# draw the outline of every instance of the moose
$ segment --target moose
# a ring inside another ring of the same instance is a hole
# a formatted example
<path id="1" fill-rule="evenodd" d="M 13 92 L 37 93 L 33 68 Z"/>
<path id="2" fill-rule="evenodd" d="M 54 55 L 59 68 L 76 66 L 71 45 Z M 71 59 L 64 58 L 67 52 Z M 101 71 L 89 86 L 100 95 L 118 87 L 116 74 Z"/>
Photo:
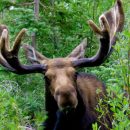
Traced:
<path id="1" fill-rule="evenodd" d="M 122 4 L 121 0 L 116 0 L 114 7 L 102 14 L 99 18 L 100 28 L 91 20 L 88 21 L 88 23 L 91 28 L 98 36 L 100 43 L 99 49 L 95 55 L 89 58 L 84 57 L 87 44 L 87 39 L 85 38 L 69 55 L 64 58 L 57 58 L 51 59 L 46 57 L 37 51 L 30 45 L 22 45 L 22 47 L 25 51 L 27 58 L 31 64 L 27 65 L 21 64 L 21 63 L 18 57 L 18 53 L 21 46 L 21 42 L 23 37 L 26 32 L 26 29 L 22 29 L 17 36 L 15 40 L 12 48 L 10 48 L 9 39 L 9 33 L 8 29 L 6 25 L 1 25 L 0 28 L 0 64 L 8 70 L 12 72 L 20 75 L 34 73 L 40 73 L 44 74 L 45 84 L 45 97 L 46 101 L 45 105 L 48 117 L 44 123 L 44 130 L 92 130 L 92 123 L 97 122 L 98 114 L 95 109 L 99 99 L 104 97 L 104 93 L 106 95 L 105 86 L 97 77 L 90 74 L 76 72 L 76 68 L 88 67 L 92 67 L 101 65 L 109 56 L 113 52 L 113 47 L 116 43 L 117 38 L 116 34 L 122 31 L 124 24 L 124 13 Z M 112 127 L 109 119 L 106 115 L 106 122 L 109 127 L 108 129 L 104 124 L 100 124 L 102 130 L 107 130 Z M 96 90 L 100 90 L 99 94 Z"/>

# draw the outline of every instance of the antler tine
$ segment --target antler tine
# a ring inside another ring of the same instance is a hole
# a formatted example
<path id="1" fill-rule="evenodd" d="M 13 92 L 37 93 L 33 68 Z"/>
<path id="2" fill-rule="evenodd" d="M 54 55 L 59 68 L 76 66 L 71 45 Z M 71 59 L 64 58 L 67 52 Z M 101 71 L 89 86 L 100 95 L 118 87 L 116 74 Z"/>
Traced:
<path id="1" fill-rule="evenodd" d="M 98 66 L 102 64 L 107 58 L 111 53 L 113 49 L 113 45 L 115 45 L 117 39 L 116 37 L 116 33 L 122 31 L 124 23 L 124 13 L 121 0 L 117 0 L 115 6 L 111 9 L 100 16 L 99 19 L 100 24 L 100 28 L 91 20 L 88 21 L 88 23 L 91 28 L 94 32 L 100 36 L 100 46 L 98 51 L 96 55 L 90 58 L 86 58 L 78 59 L 74 61 L 72 61 L 74 66 L 83 67 L 87 67 Z"/>
<path id="2" fill-rule="evenodd" d="M 1 63 L 2 65 L 10 70 L 15 73 L 20 74 L 38 73 L 42 73 L 45 69 L 46 67 L 43 65 L 38 64 L 28 65 L 22 65 L 19 61 L 18 57 L 18 53 L 19 51 L 22 38 L 26 31 L 26 29 L 22 29 L 19 33 L 16 38 L 13 46 L 11 50 L 10 51 L 9 45 L 7 46 L 9 40 L 8 39 L 8 33 L 7 29 L 4 29 L 1 36 L 1 42 L 0 49 L 1 53 L 0 58 L 3 59 Z"/>
<path id="3" fill-rule="evenodd" d="M 116 8 L 118 8 L 119 14 L 118 12 L 118 17 L 116 22 L 118 22 L 117 25 L 118 25 L 117 28 L 117 32 L 121 32 L 123 30 L 124 22 L 125 17 L 124 14 L 123 8 L 121 0 L 117 0 L 117 4 Z M 122 19 L 121 20 L 121 18 L 122 18 Z"/>
<path id="4" fill-rule="evenodd" d="M 2 25 L 1 24 L 0 33 L 0 37 L 1 35 L 0 40 L 0 64 L 7 68 L 11 70 L 14 70 L 7 62 L 2 55 L 2 48 L 4 47 L 5 49 L 4 43 L 6 43 L 6 48 L 10 47 L 8 45 L 8 37 L 9 39 L 6 26 Z"/>
<path id="5" fill-rule="evenodd" d="M 18 55 L 18 54 L 20 47 L 22 38 L 25 34 L 26 33 L 26 29 L 22 29 L 17 36 L 14 43 L 12 50 L 11 50 L 13 54 Z"/>

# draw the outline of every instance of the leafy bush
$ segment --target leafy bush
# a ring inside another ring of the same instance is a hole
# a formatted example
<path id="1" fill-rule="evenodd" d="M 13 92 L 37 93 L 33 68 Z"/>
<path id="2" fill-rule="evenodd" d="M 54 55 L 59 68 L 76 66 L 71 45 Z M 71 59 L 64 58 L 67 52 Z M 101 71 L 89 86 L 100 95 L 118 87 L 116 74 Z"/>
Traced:
<path id="1" fill-rule="evenodd" d="M 13 91 L 13 88 L 11 87 L 16 87 L 11 85 L 16 84 L 13 81 L 13 84 L 10 83 L 10 81 L 6 82 L 1 82 L 0 87 L 0 128 L 1 130 L 10 129 L 16 130 L 20 129 L 17 127 L 19 127 L 22 120 L 21 120 L 23 116 L 22 115 L 22 110 L 18 107 L 18 103 L 15 98 L 17 97 L 12 97 L 12 95 L 13 94 L 9 93 Z"/>

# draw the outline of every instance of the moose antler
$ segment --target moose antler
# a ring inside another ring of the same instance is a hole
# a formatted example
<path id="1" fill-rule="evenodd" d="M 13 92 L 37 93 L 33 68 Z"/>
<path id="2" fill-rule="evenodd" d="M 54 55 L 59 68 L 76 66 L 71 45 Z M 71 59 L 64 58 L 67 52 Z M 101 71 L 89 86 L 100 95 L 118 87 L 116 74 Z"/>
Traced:
<path id="1" fill-rule="evenodd" d="M 86 46 L 86 40 L 83 41 L 77 48 L 77 49 L 72 52 L 68 57 L 71 57 L 73 66 L 76 67 L 87 67 L 98 66 L 103 63 L 105 59 L 109 56 L 113 49 L 113 45 L 115 45 L 116 41 L 116 34 L 121 31 L 122 31 L 124 23 L 124 14 L 121 0 L 117 0 L 115 6 L 111 9 L 100 16 L 99 20 L 100 24 L 100 28 L 91 20 L 88 21 L 89 26 L 91 27 L 94 32 L 100 36 L 100 46 L 98 51 L 96 55 L 90 58 L 83 58 L 84 52 L 84 50 Z M 48 65 L 44 65 L 44 60 L 47 60 L 47 58 L 43 56 L 31 47 L 27 45 L 24 45 L 23 47 L 30 61 L 31 61 L 36 64 L 28 65 L 23 65 L 19 62 L 18 55 L 19 50 L 20 46 L 21 40 L 26 31 L 27 30 L 23 29 L 21 30 L 16 38 L 13 46 L 11 50 L 10 48 L 9 41 L 8 30 L 6 26 L 1 26 L 0 29 L 1 29 L 0 32 L 1 37 L 0 42 L 0 64 L 7 68 L 13 72 L 19 74 L 37 73 L 41 73 L 46 70 L 47 66 Z M 82 51 L 83 52 L 79 55 L 77 54 Z M 76 51 L 78 50 L 78 52 L 76 55 Z M 77 57 L 75 58 L 72 57 Z M 38 64 L 35 63 L 40 63 Z M 28 56 L 29 54 L 29 58 Z M 42 58 L 42 62 L 41 60 Z"/>
<path id="2" fill-rule="evenodd" d="M 94 32 L 100 36 L 100 46 L 98 51 L 96 55 L 90 58 L 84 58 L 78 59 L 74 61 L 73 60 L 73 65 L 79 67 L 87 67 L 98 66 L 102 63 L 103 63 L 105 59 L 109 56 L 113 49 L 113 45 L 115 45 L 117 37 L 116 39 L 116 36 L 117 32 L 121 32 L 123 28 L 124 22 L 124 14 L 121 0 L 117 0 L 115 6 L 108 11 L 103 14 L 99 17 L 100 27 L 100 28 L 91 20 L 88 21 L 89 26 L 91 27 Z"/>
<path id="3" fill-rule="evenodd" d="M 13 46 L 11 50 L 10 48 L 9 41 L 8 30 L 6 26 L 5 25 L 1 25 L 0 28 L 0 32 L 1 36 L 0 41 L 0 64 L 1 64 L 8 69 L 13 72 L 18 74 L 22 74 L 37 73 L 42 73 L 45 69 L 46 68 L 45 65 L 38 64 L 28 65 L 22 65 L 19 60 L 18 58 L 18 54 L 22 38 L 26 31 L 26 29 L 22 29 L 19 33 L 16 38 Z"/>

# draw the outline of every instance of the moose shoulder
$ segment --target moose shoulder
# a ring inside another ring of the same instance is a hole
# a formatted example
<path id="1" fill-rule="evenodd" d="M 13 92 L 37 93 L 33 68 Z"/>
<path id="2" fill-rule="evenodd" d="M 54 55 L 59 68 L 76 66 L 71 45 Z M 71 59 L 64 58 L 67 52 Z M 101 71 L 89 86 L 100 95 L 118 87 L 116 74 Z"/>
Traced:
<path id="1" fill-rule="evenodd" d="M 4 25 L 0 25 L 0 32 L 1 36 L 0 41 L 0 64 L 6 68 L 10 71 L 17 74 L 41 73 L 45 75 L 46 89 L 45 97 L 46 99 L 46 110 L 48 113 L 48 117 L 44 124 L 45 128 L 44 130 L 92 130 L 92 123 L 97 122 L 98 115 L 95 110 L 95 108 L 99 98 L 102 98 L 105 93 L 105 88 L 102 82 L 94 76 L 89 74 L 81 73 L 76 72 L 76 68 L 81 67 L 92 67 L 101 65 L 108 57 L 111 53 L 116 42 L 116 33 L 122 31 L 124 23 L 124 14 L 121 0 L 117 0 L 115 6 L 108 11 L 102 14 L 99 18 L 100 28 L 91 20 L 87 21 L 92 30 L 98 35 L 99 35 L 100 45 L 99 49 L 95 56 L 88 58 L 84 57 L 87 41 L 85 38 L 67 57 L 63 58 L 59 58 L 49 59 L 35 50 L 32 46 L 27 45 L 23 45 L 23 48 L 28 59 L 32 64 L 30 65 L 25 65 L 21 64 L 18 57 L 18 53 L 20 48 L 20 44 L 23 36 L 26 32 L 26 29 L 22 29 L 16 38 L 13 46 L 10 50 L 8 28 Z M 100 124 L 102 130 L 107 130 L 111 127 L 111 123 L 106 116 L 105 120 L 108 126 L 108 128 L 104 124 Z M 95 92 L 100 89 L 99 93 Z"/>

